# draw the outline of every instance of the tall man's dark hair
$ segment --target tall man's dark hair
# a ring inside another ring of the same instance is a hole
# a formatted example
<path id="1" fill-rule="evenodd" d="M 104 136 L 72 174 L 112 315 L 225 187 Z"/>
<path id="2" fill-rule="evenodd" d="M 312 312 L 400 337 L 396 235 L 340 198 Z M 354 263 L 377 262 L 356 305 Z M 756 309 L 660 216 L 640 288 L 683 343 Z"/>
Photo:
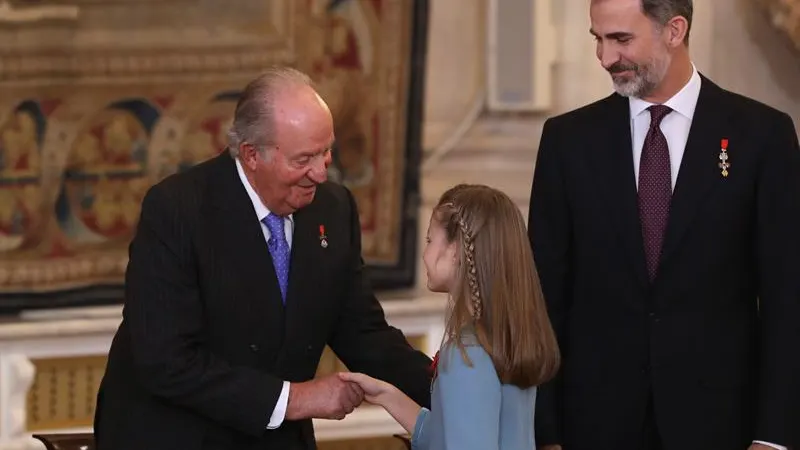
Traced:
<path id="1" fill-rule="evenodd" d="M 661 26 L 666 25 L 673 17 L 680 16 L 684 17 L 687 21 L 688 25 L 686 34 L 684 40 L 684 44 L 688 46 L 693 14 L 693 0 L 641 0 L 642 11 L 648 17 Z"/>

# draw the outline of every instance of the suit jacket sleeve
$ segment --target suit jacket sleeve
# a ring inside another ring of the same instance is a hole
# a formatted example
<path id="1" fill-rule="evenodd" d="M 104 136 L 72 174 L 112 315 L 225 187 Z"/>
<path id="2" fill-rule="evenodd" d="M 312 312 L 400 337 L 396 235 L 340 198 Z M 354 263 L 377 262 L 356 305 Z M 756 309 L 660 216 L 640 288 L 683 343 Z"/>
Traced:
<path id="1" fill-rule="evenodd" d="M 549 316 L 560 345 L 564 342 L 563 335 L 565 328 L 566 312 L 569 308 L 570 294 L 570 279 L 571 219 L 564 178 L 558 153 L 557 134 L 553 119 L 548 119 L 544 125 L 534 173 L 529 211 L 528 230 L 529 238 L 540 279 Z M 561 420 L 562 410 L 561 373 L 540 387 L 536 404 L 535 427 L 537 445 L 562 444 L 562 427 Z"/>
<path id="2" fill-rule="evenodd" d="M 281 392 L 282 380 L 249 367 L 233 367 L 218 357 L 208 348 L 204 335 L 205 320 L 191 234 L 192 223 L 197 219 L 184 212 L 187 202 L 162 184 L 151 189 L 143 201 L 139 226 L 130 247 L 130 258 L 126 276 L 126 299 L 124 318 L 132 349 L 136 375 L 142 386 L 155 396 L 219 423 L 258 437 L 265 432 L 268 420 Z"/>
<path id="3" fill-rule="evenodd" d="M 357 207 L 352 195 L 347 191 L 350 213 L 350 240 L 351 252 L 349 285 L 335 332 L 329 343 L 331 348 L 350 370 L 364 373 L 393 384 L 422 406 L 430 408 L 430 389 L 431 375 L 429 369 L 432 361 L 424 353 L 414 350 L 409 344 L 401 331 L 387 324 L 382 307 L 372 292 L 361 255 L 361 230 Z"/>
<path id="4" fill-rule="evenodd" d="M 759 267 L 759 312 L 761 320 L 760 383 L 756 439 L 793 448 L 800 447 L 800 361 L 798 354 L 800 342 L 800 148 L 792 121 L 787 115 L 782 114 L 773 121 L 774 127 L 764 140 L 767 144 L 759 176 L 756 249 Z"/>

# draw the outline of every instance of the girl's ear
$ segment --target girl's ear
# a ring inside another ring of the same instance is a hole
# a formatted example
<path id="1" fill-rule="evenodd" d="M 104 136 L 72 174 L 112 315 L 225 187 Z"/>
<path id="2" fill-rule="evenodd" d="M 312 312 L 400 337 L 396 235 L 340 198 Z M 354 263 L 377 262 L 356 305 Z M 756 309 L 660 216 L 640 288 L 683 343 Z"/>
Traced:
<path id="1" fill-rule="evenodd" d="M 455 240 L 454 242 L 449 243 L 447 249 L 448 254 L 456 265 L 459 263 L 459 248 Z"/>

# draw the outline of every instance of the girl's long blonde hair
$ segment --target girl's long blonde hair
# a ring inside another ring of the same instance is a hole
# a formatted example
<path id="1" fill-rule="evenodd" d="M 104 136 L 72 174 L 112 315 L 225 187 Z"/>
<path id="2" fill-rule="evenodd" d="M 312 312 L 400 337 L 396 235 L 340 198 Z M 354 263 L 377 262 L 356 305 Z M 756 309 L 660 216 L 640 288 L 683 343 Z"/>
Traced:
<path id="1" fill-rule="evenodd" d="M 443 193 L 433 213 L 433 219 L 444 228 L 448 242 L 459 242 L 459 262 L 452 297 L 452 307 L 446 325 L 446 338 L 459 347 L 467 364 L 471 364 L 465 353 L 462 333 L 467 329 L 473 330 L 480 344 L 491 357 L 501 382 L 524 388 L 540 385 L 555 376 L 560 364 L 560 355 L 555 335 L 548 317 L 523 218 L 519 209 L 507 195 L 488 186 L 460 184 Z"/>

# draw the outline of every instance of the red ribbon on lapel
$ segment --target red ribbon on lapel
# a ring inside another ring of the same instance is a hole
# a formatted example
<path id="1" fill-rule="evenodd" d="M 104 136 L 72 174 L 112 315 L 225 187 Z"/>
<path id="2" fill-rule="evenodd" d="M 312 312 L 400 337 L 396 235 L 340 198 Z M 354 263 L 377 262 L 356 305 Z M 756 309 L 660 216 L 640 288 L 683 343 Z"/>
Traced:
<path id="1" fill-rule="evenodd" d="M 433 359 L 431 364 L 430 369 L 431 374 L 435 377 L 437 373 L 437 370 L 439 358 L 439 351 L 437 351 Z"/>

